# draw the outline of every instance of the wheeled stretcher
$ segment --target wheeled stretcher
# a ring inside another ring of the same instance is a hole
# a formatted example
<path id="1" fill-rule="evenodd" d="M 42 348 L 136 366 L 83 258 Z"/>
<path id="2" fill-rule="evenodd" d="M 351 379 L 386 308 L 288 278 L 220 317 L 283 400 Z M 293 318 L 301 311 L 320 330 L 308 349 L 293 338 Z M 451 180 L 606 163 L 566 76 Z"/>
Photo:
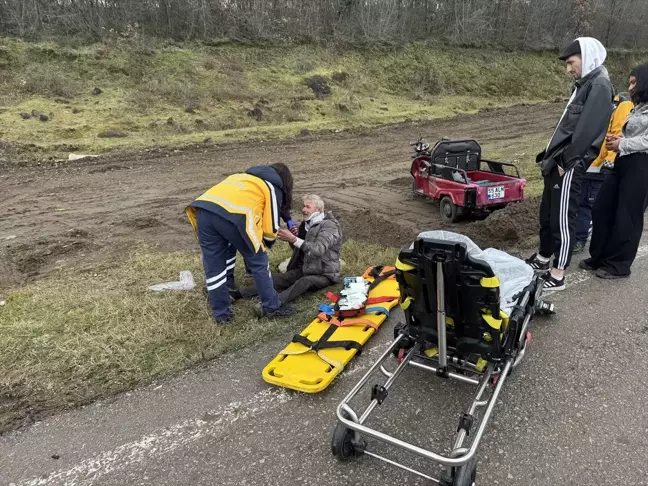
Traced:
<path id="1" fill-rule="evenodd" d="M 492 263 L 476 257 L 485 255 L 470 241 L 450 241 L 446 232 L 444 240 L 421 234 L 409 249 L 401 251 L 396 265 L 401 307 L 405 310 L 405 323 L 396 326 L 394 341 L 338 406 L 336 411 L 338 422 L 332 437 L 332 453 L 342 460 L 363 455 L 372 456 L 445 486 L 468 486 L 476 484 L 476 453 L 506 379 L 523 357 L 530 341 L 529 325 L 535 315 L 553 313 L 553 305 L 542 300 L 542 279 L 518 265 L 515 259 L 501 252 L 489 254 Z M 441 379 L 450 379 L 476 386 L 473 402 L 459 415 L 458 433 L 451 451 L 434 452 L 389 435 L 366 425 L 367 418 L 389 397 L 391 387 L 408 366 L 429 371 Z M 441 466 L 440 477 L 411 468 L 373 452 L 365 439 L 375 439 L 413 453 Z M 521 269 L 522 277 L 517 290 L 506 286 L 507 300 L 503 299 L 501 282 L 493 268 Z M 372 383 L 370 404 L 360 413 L 352 408 L 351 402 L 370 381 L 380 374 L 385 378 L 379 383 Z M 396 367 L 391 372 L 386 363 L 395 357 Z"/>

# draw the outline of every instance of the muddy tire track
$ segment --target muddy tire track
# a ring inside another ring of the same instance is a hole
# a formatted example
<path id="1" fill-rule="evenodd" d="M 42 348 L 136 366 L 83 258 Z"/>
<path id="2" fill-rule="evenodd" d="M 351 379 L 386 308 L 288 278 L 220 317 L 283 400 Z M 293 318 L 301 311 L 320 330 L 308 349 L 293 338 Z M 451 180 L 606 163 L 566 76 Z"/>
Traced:
<path id="1" fill-rule="evenodd" d="M 538 134 L 549 134 L 560 112 L 561 105 L 522 106 L 453 118 L 388 126 L 360 133 L 344 132 L 276 142 L 235 144 L 218 147 L 202 146 L 186 150 L 151 150 L 128 154 L 114 154 L 90 160 L 72 162 L 58 167 L 7 168 L 0 176 L 0 260 L 4 263 L 0 276 L 0 290 L 49 273 L 55 260 L 58 266 L 112 258 L 142 242 L 158 246 L 162 250 L 197 250 L 196 242 L 183 214 L 184 206 L 205 189 L 227 175 L 255 164 L 282 162 L 290 166 L 295 178 L 297 211 L 301 194 L 318 192 L 339 216 L 346 236 L 396 246 L 409 241 L 418 231 L 441 228 L 436 204 L 412 196 L 408 174 L 410 159 L 409 143 L 422 134 L 430 143 L 442 137 L 475 138 L 483 144 Z M 452 228 L 480 239 L 479 223 L 455 224 Z M 74 230 L 93 237 L 73 237 Z M 37 256 L 24 260 L 31 251 Z M 519 214 L 533 214 L 531 209 Z M 498 234 L 490 228 L 487 234 Z"/>

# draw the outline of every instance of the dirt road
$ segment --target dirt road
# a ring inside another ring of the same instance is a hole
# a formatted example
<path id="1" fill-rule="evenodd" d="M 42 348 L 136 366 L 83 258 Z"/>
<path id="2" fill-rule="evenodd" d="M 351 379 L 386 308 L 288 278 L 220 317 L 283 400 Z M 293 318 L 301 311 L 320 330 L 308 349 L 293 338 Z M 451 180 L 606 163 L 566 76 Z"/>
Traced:
<path id="1" fill-rule="evenodd" d="M 183 151 L 164 152 L 157 150 L 68 163 L 58 167 L 11 168 L 0 173 L 0 289 L 17 285 L 46 274 L 55 266 L 112 257 L 140 242 L 158 245 L 164 250 L 195 249 L 195 244 L 183 214 L 185 205 L 224 175 L 244 169 L 249 165 L 283 162 L 290 166 L 295 176 L 297 193 L 315 192 L 322 195 L 341 220 L 346 236 L 391 245 L 398 245 L 408 240 L 418 231 L 440 227 L 437 208 L 430 202 L 413 199 L 410 188 L 408 143 L 422 133 L 429 142 L 442 137 L 475 138 L 483 144 L 550 132 L 560 109 L 558 105 L 524 106 L 443 120 L 386 127 L 362 134 L 340 133 L 289 141 L 220 147 L 201 147 Z M 508 230 L 488 224 L 464 224 L 460 231 L 489 246 Z M 528 219 L 533 208 L 517 209 L 517 226 Z M 511 218 L 504 215 L 497 220 L 511 226 Z M 529 232 L 533 234 L 535 221 L 529 220 Z"/>

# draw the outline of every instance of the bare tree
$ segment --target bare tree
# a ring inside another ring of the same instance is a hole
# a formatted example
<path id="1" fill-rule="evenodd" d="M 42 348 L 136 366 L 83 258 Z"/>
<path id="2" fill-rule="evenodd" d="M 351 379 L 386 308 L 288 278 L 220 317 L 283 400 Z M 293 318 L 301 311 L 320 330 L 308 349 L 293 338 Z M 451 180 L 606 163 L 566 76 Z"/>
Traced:
<path id="1" fill-rule="evenodd" d="M 640 47 L 648 44 L 648 1 L 644 0 L 0 0 L 0 35 L 12 35 L 28 38 L 71 36 L 94 39 L 135 32 L 149 36 L 182 40 L 215 38 L 305 40 L 344 39 L 360 41 L 416 41 L 433 39 L 470 45 L 496 44 L 514 47 L 558 47 L 577 35 L 594 35 L 611 47 Z"/>

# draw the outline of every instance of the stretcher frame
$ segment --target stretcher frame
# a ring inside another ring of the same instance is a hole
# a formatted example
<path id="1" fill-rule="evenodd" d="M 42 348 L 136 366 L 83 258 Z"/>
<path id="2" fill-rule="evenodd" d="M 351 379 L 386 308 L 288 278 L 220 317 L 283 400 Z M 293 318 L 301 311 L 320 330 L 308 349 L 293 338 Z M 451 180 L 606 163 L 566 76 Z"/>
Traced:
<path id="1" fill-rule="evenodd" d="M 517 301 L 518 306 L 526 310 L 517 346 L 518 354 L 499 363 L 489 363 L 484 372 L 477 372 L 477 364 L 448 355 L 454 349 L 447 344 L 443 262 L 437 261 L 437 318 L 438 354 L 430 359 L 415 345 L 404 354 L 401 341 L 407 337 L 406 329 L 402 329 L 391 344 L 336 408 L 338 422 L 333 438 L 333 452 L 342 460 L 348 459 L 335 452 L 335 442 L 345 430 L 351 432 L 352 456 L 366 455 L 380 460 L 443 486 L 455 486 L 474 485 L 477 451 L 500 393 L 509 374 L 521 362 L 531 337 L 527 329 L 534 313 L 553 314 L 553 305 L 541 301 L 542 283 L 539 276 L 534 276 L 533 285 L 527 286 Z M 404 370 L 409 366 L 429 371 L 444 379 L 451 379 L 478 387 L 467 412 L 462 415 L 452 450 L 446 455 L 423 448 L 367 426 L 365 422 L 378 406 L 387 398 L 389 390 Z M 407 451 L 448 468 L 439 479 L 368 450 L 363 435 Z M 370 404 L 359 414 L 349 404 L 365 386 L 378 370 L 387 379 L 382 385 L 374 384 Z M 393 372 L 388 371 L 383 364 L 400 349 L 399 364 Z M 474 427 L 478 427 L 470 443 L 466 445 L 466 440 Z M 474 423 L 478 409 L 485 409 L 481 419 Z M 487 391 L 490 387 L 489 397 Z"/>

